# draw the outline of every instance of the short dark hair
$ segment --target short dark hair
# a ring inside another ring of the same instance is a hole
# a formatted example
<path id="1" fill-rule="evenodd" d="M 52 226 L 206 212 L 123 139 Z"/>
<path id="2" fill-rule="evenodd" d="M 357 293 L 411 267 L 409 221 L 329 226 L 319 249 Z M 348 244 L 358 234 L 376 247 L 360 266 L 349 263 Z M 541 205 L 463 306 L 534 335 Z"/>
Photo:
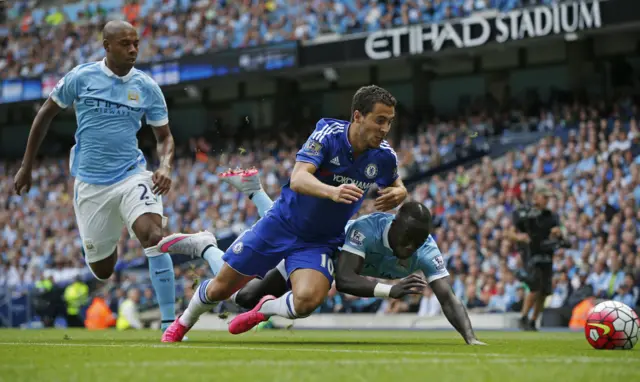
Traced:
<path id="1" fill-rule="evenodd" d="M 402 226 L 409 237 L 425 237 L 431 234 L 433 227 L 432 215 L 429 209 L 421 203 L 414 201 L 408 201 L 402 205 L 396 216 L 395 220 Z"/>
<path id="2" fill-rule="evenodd" d="M 363 86 L 357 90 L 352 99 L 351 114 L 351 118 L 353 118 L 353 113 L 357 110 L 365 116 L 373 111 L 374 107 L 378 102 L 390 107 L 396 107 L 397 102 L 391 93 L 385 89 L 375 85 L 370 85 L 368 86 Z"/>

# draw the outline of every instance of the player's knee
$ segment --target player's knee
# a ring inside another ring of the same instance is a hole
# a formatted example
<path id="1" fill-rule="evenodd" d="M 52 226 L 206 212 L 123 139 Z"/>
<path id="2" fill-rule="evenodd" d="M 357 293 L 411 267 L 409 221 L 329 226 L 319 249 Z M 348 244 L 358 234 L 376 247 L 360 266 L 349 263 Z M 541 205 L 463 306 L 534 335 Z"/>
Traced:
<path id="1" fill-rule="evenodd" d="M 231 297 L 231 295 L 236 291 L 229 284 L 220 282 L 215 278 L 207 285 L 206 292 L 207 298 L 210 301 L 223 301 Z"/>
<path id="2" fill-rule="evenodd" d="M 153 225 L 147 229 L 142 231 L 142 235 L 138 237 L 141 243 L 144 248 L 149 248 L 157 245 L 163 237 L 162 227 Z"/>
<path id="3" fill-rule="evenodd" d="M 315 288 L 301 288 L 293 293 L 294 306 L 296 313 L 299 317 L 303 317 L 311 315 L 316 308 L 321 305 L 324 300 L 326 293 L 322 293 L 319 289 Z"/>

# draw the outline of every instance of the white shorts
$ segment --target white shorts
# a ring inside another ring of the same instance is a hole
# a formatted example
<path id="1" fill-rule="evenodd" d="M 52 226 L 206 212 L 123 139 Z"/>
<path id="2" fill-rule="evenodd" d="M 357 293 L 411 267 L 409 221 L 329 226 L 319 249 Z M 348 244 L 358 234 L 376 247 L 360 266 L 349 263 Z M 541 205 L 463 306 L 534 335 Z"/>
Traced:
<path id="1" fill-rule="evenodd" d="M 111 185 L 97 185 L 85 183 L 76 179 L 74 186 L 74 207 L 76 218 L 84 249 L 87 263 L 94 263 L 109 257 L 115 251 L 125 225 L 128 229 L 131 236 L 135 237 L 132 227 L 137 218 L 144 214 L 151 213 L 163 216 L 163 206 L 161 196 L 157 196 L 152 193 L 152 172 L 144 171 Z M 167 218 L 163 217 L 163 226 Z"/>

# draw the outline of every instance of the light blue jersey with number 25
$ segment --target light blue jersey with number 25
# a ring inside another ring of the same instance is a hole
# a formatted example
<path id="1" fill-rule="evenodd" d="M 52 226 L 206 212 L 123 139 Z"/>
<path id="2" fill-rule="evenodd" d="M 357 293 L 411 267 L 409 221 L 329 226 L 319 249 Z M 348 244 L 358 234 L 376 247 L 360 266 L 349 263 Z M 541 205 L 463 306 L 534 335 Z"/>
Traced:
<path id="1" fill-rule="evenodd" d="M 442 255 L 431 234 L 423 245 L 407 260 L 401 260 L 396 257 L 389 245 L 388 234 L 394 215 L 386 213 L 373 213 L 348 222 L 346 229 L 346 240 L 341 250 L 363 257 L 365 261 L 360 275 L 386 279 L 398 279 L 406 277 L 418 271 L 422 271 L 429 282 L 445 277 L 449 275 Z"/>
<path id="2" fill-rule="evenodd" d="M 146 169 L 146 161 L 138 146 L 137 133 L 141 127 L 141 120 L 144 115 L 148 124 L 157 127 L 168 124 L 168 111 L 162 91 L 155 81 L 143 72 L 134 68 L 124 77 L 116 76 L 102 61 L 79 65 L 64 76 L 58 83 L 50 95 L 51 100 L 63 109 L 74 105 L 77 122 L 77 130 L 75 135 L 76 145 L 71 149 L 70 161 L 71 175 L 82 182 L 99 185 L 108 185 L 116 183 Z"/>

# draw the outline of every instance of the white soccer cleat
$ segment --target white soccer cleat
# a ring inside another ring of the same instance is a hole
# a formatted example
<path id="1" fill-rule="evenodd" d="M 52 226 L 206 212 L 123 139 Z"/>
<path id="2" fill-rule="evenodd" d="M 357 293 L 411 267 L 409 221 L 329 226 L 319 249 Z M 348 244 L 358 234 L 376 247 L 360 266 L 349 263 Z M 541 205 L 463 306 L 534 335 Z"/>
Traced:
<path id="1" fill-rule="evenodd" d="M 220 179 L 242 192 L 249 196 L 253 193 L 262 190 L 262 186 L 259 177 L 259 171 L 254 168 L 246 170 L 241 169 L 231 170 L 219 174 Z"/>
<path id="2" fill-rule="evenodd" d="M 170 235 L 164 238 L 158 243 L 158 247 L 161 252 L 164 253 L 189 256 L 195 258 L 201 258 L 205 249 L 212 245 L 217 247 L 217 241 L 215 237 L 211 232 L 205 231 L 193 234 L 188 234 L 178 233 Z"/>

